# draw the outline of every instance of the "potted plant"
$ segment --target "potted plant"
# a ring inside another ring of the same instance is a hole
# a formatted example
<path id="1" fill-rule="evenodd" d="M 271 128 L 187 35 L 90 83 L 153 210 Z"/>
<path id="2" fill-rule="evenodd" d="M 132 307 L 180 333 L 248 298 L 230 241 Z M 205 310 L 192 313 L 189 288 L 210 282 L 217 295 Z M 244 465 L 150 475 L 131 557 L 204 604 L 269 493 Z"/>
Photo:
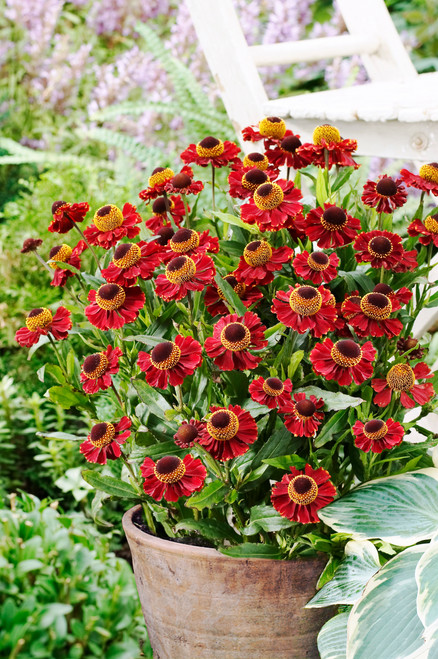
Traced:
<path id="1" fill-rule="evenodd" d="M 72 299 L 56 310 L 33 308 L 15 338 L 33 350 L 50 340 L 59 362 L 45 371 L 58 382 L 47 391 L 52 400 L 88 411 L 91 430 L 78 449 L 93 467 L 82 472 L 84 479 L 98 490 L 93 507 L 96 511 L 108 497 L 119 497 L 134 505 L 122 521 L 132 552 L 137 583 L 155 656 L 161 659 L 219 657 L 293 658 L 317 657 L 316 632 L 333 611 L 303 607 L 319 588 L 332 578 L 350 537 L 320 519 L 326 506 L 363 482 L 433 464 L 426 451 L 434 442 L 426 433 L 420 445 L 405 442 L 405 433 L 419 421 L 405 423 L 404 411 L 418 405 L 423 417 L 434 408 L 434 377 L 427 363 L 427 341 L 412 338 L 412 326 L 421 309 L 437 302 L 428 280 L 433 252 L 438 246 L 438 216 L 425 195 L 438 194 L 438 166 L 425 164 L 417 175 L 402 169 L 401 177 L 382 176 L 359 184 L 354 140 L 341 138 L 335 126 L 317 126 L 312 144 L 304 144 L 275 116 L 243 131 L 244 139 L 255 143 L 254 151 L 241 159 L 237 145 L 209 136 L 183 151 L 178 168 L 157 166 L 139 195 L 149 215 L 145 222 L 134 205 L 105 203 L 84 231 L 80 228 L 89 208 L 87 203 L 53 202 L 50 232 L 81 234 L 77 245 L 54 245 L 48 264 L 38 255 L 39 239 L 28 239 L 22 251 L 33 251 L 54 276 L 52 283 L 68 290 Z M 420 188 L 421 196 L 407 235 L 394 231 L 405 211 L 409 187 Z M 301 179 L 306 177 L 316 196 L 301 196 Z M 65 340 L 72 332 L 72 315 L 77 349 L 69 350 Z M 198 179 L 191 166 L 212 175 Z"/>

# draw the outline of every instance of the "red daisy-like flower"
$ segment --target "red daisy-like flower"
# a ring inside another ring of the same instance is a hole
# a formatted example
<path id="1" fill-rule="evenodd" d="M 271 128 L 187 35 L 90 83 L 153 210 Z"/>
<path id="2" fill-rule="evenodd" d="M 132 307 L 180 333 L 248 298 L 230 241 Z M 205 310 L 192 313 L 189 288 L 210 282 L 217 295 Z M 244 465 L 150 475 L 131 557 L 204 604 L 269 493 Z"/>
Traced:
<path id="1" fill-rule="evenodd" d="M 243 282 L 239 282 L 233 274 L 224 276 L 224 280 L 228 282 L 233 288 L 234 292 L 238 295 L 245 307 L 250 307 L 263 297 L 262 292 L 256 287 L 252 287 L 246 286 Z M 229 310 L 224 302 L 225 297 L 221 290 L 216 286 L 208 286 L 205 291 L 204 300 L 205 307 L 211 316 L 228 314 Z"/>
<path id="2" fill-rule="evenodd" d="M 261 376 L 251 382 L 249 386 L 249 392 L 252 399 L 253 400 L 272 409 L 278 407 L 280 410 L 290 402 L 290 394 L 292 390 L 292 383 L 290 379 L 286 379 L 283 383 L 278 377 L 270 377 L 266 379 Z"/>
<path id="3" fill-rule="evenodd" d="M 240 162 L 238 156 L 240 149 L 237 145 L 229 141 L 222 141 L 214 137 L 210 136 L 200 141 L 198 144 L 192 144 L 179 155 L 185 164 L 193 163 L 205 167 L 210 164 L 217 168 Z"/>
<path id="4" fill-rule="evenodd" d="M 290 262 L 294 253 L 292 249 L 286 246 L 275 249 L 265 240 L 256 240 L 247 244 L 238 266 L 234 273 L 238 281 L 247 282 L 248 284 L 267 285 L 274 279 L 274 272 L 281 270 L 284 264 Z"/>
<path id="5" fill-rule="evenodd" d="M 402 183 L 399 179 L 394 179 L 386 175 L 381 175 L 376 182 L 368 179 L 364 187 L 364 191 L 361 198 L 364 204 L 367 206 L 375 208 L 378 213 L 391 213 L 397 208 L 401 207 L 406 203 L 407 197 L 407 192 Z"/>
<path id="6" fill-rule="evenodd" d="M 22 248 L 20 251 L 22 253 L 29 253 L 35 251 L 37 251 L 38 247 L 40 247 L 42 243 L 42 239 L 26 238 L 23 243 Z"/>
<path id="7" fill-rule="evenodd" d="M 173 341 L 165 341 L 156 345 L 153 349 L 150 354 L 140 351 L 138 355 L 138 366 L 145 374 L 145 379 L 151 386 L 166 389 L 168 385 L 174 386 L 181 385 L 186 377 L 193 374 L 202 362 L 202 349 L 200 343 L 189 336 L 184 338 L 182 335 L 177 335 Z"/>
<path id="8" fill-rule="evenodd" d="M 424 245 L 428 245 L 433 241 L 434 246 L 438 248 L 438 214 L 434 214 L 426 217 L 423 223 L 420 219 L 416 219 L 408 226 L 408 234 L 411 236 L 420 236 L 419 242 Z"/>
<path id="9" fill-rule="evenodd" d="M 167 247 L 168 243 L 173 236 L 175 232 L 171 226 L 165 226 L 158 230 L 156 234 L 154 241 L 155 242 L 162 247 Z M 165 250 L 161 250 L 162 254 Z"/>
<path id="10" fill-rule="evenodd" d="M 304 232 L 311 241 L 317 241 L 318 248 L 336 248 L 351 243 L 356 236 L 361 227 L 360 220 L 349 215 L 346 210 L 329 203 L 324 203 L 324 209 L 318 208 L 310 211 L 305 218 L 301 217 L 296 218 L 295 223 L 298 230 Z"/>
<path id="11" fill-rule="evenodd" d="M 271 181 L 269 174 L 256 167 L 250 168 L 240 168 L 232 170 L 228 176 L 229 190 L 230 196 L 234 198 L 245 199 L 252 197 L 257 187 Z"/>
<path id="12" fill-rule="evenodd" d="M 174 436 L 175 444 L 181 448 L 190 448 L 198 442 L 200 437 L 204 437 L 206 435 L 205 424 L 195 419 L 192 419 L 188 422 L 184 420 Z"/>
<path id="13" fill-rule="evenodd" d="M 277 291 L 271 310 L 277 317 L 280 322 L 302 334 L 309 330 L 314 337 L 318 338 L 329 332 L 334 331 L 337 314 L 335 307 L 331 304 L 331 293 L 322 286 L 316 287 L 297 284 L 295 288 L 290 285 L 288 291 Z"/>
<path id="14" fill-rule="evenodd" d="M 109 249 L 124 237 L 133 238 L 141 231 L 138 225 L 143 220 L 133 204 L 126 203 L 121 211 L 116 205 L 106 205 L 97 210 L 92 224 L 84 230 L 84 235 L 88 242 L 94 245 Z"/>
<path id="15" fill-rule="evenodd" d="M 121 348 L 113 348 L 109 344 L 106 350 L 98 353 L 94 353 L 86 357 L 81 367 L 80 379 L 84 391 L 89 394 L 97 393 L 100 390 L 106 390 L 111 386 L 112 382 L 111 375 L 119 372 L 119 359 L 122 354 Z"/>
<path id="16" fill-rule="evenodd" d="M 153 233 L 156 233 L 164 227 L 172 227 L 168 217 L 172 218 L 176 226 L 180 226 L 185 216 L 185 207 L 181 196 L 176 196 L 166 197 L 160 196 L 152 203 L 152 212 L 155 214 L 145 222 L 145 226 Z M 190 212 L 190 206 L 187 205 L 188 212 Z"/>
<path id="17" fill-rule="evenodd" d="M 199 439 L 199 444 L 203 446 L 211 454 L 214 459 L 225 461 L 246 453 L 250 445 L 254 443 L 257 439 L 257 425 L 250 413 L 238 406 L 229 405 L 227 409 L 216 406 L 211 406 L 210 410 L 212 413 L 206 424 L 206 435 Z"/>
<path id="18" fill-rule="evenodd" d="M 322 168 L 326 168 L 326 157 L 328 157 L 328 170 L 334 165 L 339 166 L 351 166 L 357 169 L 360 165 L 355 162 L 351 155 L 357 148 L 357 141 L 350 139 L 342 139 L 337 128 L 329 125 L 322 125 L 315 128 L 313 135 L 313 143 L 306 143 L 297 149 L 297 153 L 302 157 L 310 160 L 313 164 Z"/>
<path id="19" fill-rule="evenodd" d="M 87 461 L 100 464 L 106 464 L 108 459 L 113 460 L 117 459 L 121 454 L 120 445 L 124 444 L 131 433 L 129 429 L 131 426 L 131 422 L 129 418 L 124 416 L 116 423 L 101 422 L 93 426 L 87 440 L 80 445 L 80 451 L 84 456 Z"/>
<path id="20" fill-rule="evenodd" d="M 384 268 L 390 270 L 403 259 L 404 251 L 401 237 L 397 234 L 388 231 L 374 230 L 375 231 L 366 232 L 359 234 L 356 238 L 353 246 L 356 252 L 355 257 L 358 263 L 365 262 L 370 263 L 372 268 Z"/>
<path id="21" fill-rule="evenodd" d="M 284 166 L 290 168 L 299 169 L 305 167 L 311 163 L 311 159 L 309 156 L 301 155 L 297 151 L 302 145 L 299 135 L 295 134 L 290 129 L 287 129 L 282 139 L 275 140 L 270 140 L 266 150 L 266 156 L 271 164 L 278 168 Z"/>
<path id="22" fill-rule="evenodd" d="M 321 282 L 327 283 L 337 277 L 337 267 L 340 260 L 335 252 L 328 255 L 321 251 L 316 251 L 311 253 L 304 251 L 296 256 L 293 261 L 293 268 L 298 276 L 311 281 L 318 286 Z"/>
<path id="23" fill-rule="evenodd" d="M 400 334 L 403 328 L 402 322 L 398 319 L 391 319 L 390 316 L 393 310 L 393 306 L 390 298 L 382 293 L 375 292 L 371 292 L 362 297 L 359 304 L 350 298 L 344 302 L 344 317 L 348 318 L 348 323 L 352 326 L 359 337 L 371 336 L 378 337 L 386 335 L 389 340 Z"/>
<path id="24" fill-rule="evenodd" d="M 194 254 L 190 257 L 185 255 L 181 255 L 174 258 L 167 264 L 165 273 L 158 276 L 156 280 L 156 287 L 155 291 L 157 295 L 167 301 L 172 300 L 180 300 L 186 296 L 189 291 L 203 290 L 206 285 L 210 284 L 215 275 L 215 269 L 214 264 L 211 258 L 205 254 Z"/>
<path id="25" fill-rule="evenodd" d="M 413 187 L 428 193 L 431 192 L 434 196 L 438 196 L 438 165 L 437 161 L 432 163 L 421 165 L 418 176 L 405 169 L 401 169 L 400 173 L 403 181 L 407 187 Z"/>
<path id="26" fill-rule="evenodd" d="M 213 358 L 214 362 L 223 371 L 255 369 L 262 359 L 262 357 L 252 355 L 249 351 L 264 348 L 268 342 L 264 336 L 266 328 L 254 312 L 246 312 L 241 318 L 236 314 L 229 314 L 219 320 L 213 327 L 213 336 L 206 339 L 204 347 L 209 357 Z"/>
<path id="27" fill-rule="evenodd" d="M 155 242 L 147 242 L 141 241 L 137 243 L 121 243 L 116 247 L 113 258 L 108 268 L 102 270 L 102 275 L 107 282 L 119 284 L 120 286 L 129 287 L 134 286 L 138 277 L 145 280 L 151 279 L 154 273 L 155 268 L 159 266 L 161 261 L 160 256 L 161 250 L 159 245 Z"/>
<path id="28" fill-rule="evenodd" d="M 26 326 L 18 329 L 15 335 L 16 340 L 22 347 L 30 347 L 38 342 L 40 336 L 51 334 L 57 340 L 62 340 L 67 338 L 68 332 L 72 327 L 72 323 L 70 318 L 71 312 L 61 305 L 57 310 L 54 316 L 50 310 L 46 308 L 35 308 L 31 310 L 26 319 Z"/>
<path id="29" fill-rule="evenodd" d="M 75 273 L 59 266 L 58 263 L 67 263 L 80 270 L 81 261 L 79 255 L 87 248 L 87 244 L 81 239 L 73 249 L 66 244 L 55 246 L 50 250 L 49 259 L 53 262 L 48 264 L 56 271 L 51 282 L 51 286 L 57 286 L 64 287 L 68 278 L 74 276 Z"/>
<path id="30" fill-rule="evenodd" d="M 374 287 L 373 292 L 376 293 L 381 293 L 385 295 L 390 299 L 392 306 L 392 310 L 393 312 L 401 309 L 402 305 L 406 305 L 411 299 L 413 294 L 410 290 L 405 287 L 400 288 L 396 293 L 388 284 L 383 283 L 379 283 Z M 360 304 L 360 295 L 359 299 L 354 301 Z"/>
<path id="31" fill-rule="evenodd" d="M 335 380 L 342 386 L 346 386 L 351 384 L 353 380 L 357 385 L 361 384 L 372 376 L 373 372 L 373 368 L 372 363 L 376 356 L 376 350 L 369 340 L 362 346 L 350 339 L 343 339 L 334 343 L 327 337 L 321 344 L 317 344 L 310 353 L 310 359 L 315 373 L 323 376 L 328 380 Z"/>
<path id="32" fill-rule="evenodd" d="M 207 474 L 206 468 L 202 463 L 200 459 L 195 459 L 191 455 L 187 455 L 182 459 L 176 456 L 164 456 L 155 463 L 152 459 L 147 457 L 140 467 L 141 473 L 144 479 L 143 488 L 145 492 L 157 501 L 161 501 L 164 495 L 165 500 L 169 502 L 174 502 L 184 496 L 188 496 L 202 488 Z"/>
<path id="33" fill-rule="evenodd" d="M 101 285 L 98 291 L 90 290 L 87 299 L 92 303 L 85 308 L 85 315 L 92 324 L 102 330 L 115 329 L 119 329 L 125 325 L 133 322 L 137 319 L 139 311 L 145 304 L 145 297 L 140 287 L 136 286 L 125 288 L 117 284 L 111 283 Z"/>
<path id="34" fill-rule="evenodd" d="M 290 467 L 291 474 L 285 474 L 280 482 L 275 483 L 272 489 L 271 496 L 272 505 L 281 515 L 289 520 L 306 524 L 319 522 L 317 511 L 332 502 L 336 494 L 336 489 L 329 479 L 331 474 L 322 468 L 314 470 L 310 465 L 306 464 L 304 472 L 298 470 L 294 467 Z"/>
<path id="35" fill-rule="evenodd" d="M 272 232 L 277 231 L 283 228 L 293 227 L 293 222 L 295 217 L 302 212 L 303 208 L 299 201 L 302 197 L 301 191 L 295 187 L 293 182 L 280 179 L 274 183 L 270 182 L 259 186 L 253 194 L 253 198 L 240 207 L 242 221 L 251 224 L 256 223 L 261 232 L 268 231 Z"/>
<path id="36" fill-rule="evenodd" d="M 404 250 L 401 260 L 392 268 L 393 272 L 398 273 L 404 273 L 408 271 L 413 271 L 418 267 L 417 256 L 417 252 L 415 249 L 408 251 Z"/>
<path id="37" fill-rule="evenodd" d="M 400 402 L 406 408 L 411 408 L 415 407 L 415 403 L 422 406 L 429 402 L 434 394 L 434 388 L 432 383 L 415 384 L 416 380 L 432 378 L 433 375 L 429 368 L 423 361 L 416 364 L 413 368 L 407 364 L 403 363 L 392 366 L 388 372 L 385 379 L 377 378 L 372 380 L 371 386 L 377 393 L 374 397 L 373 402 L 380 407 L 385 407 L 389 405 L 393 393 L 400 394 Z M 411 394 L 412 398 L 407 394 Z"/>
<path id="38" fill-rule="evenodd" d="M 286 125 L 283 119 L 273 116 L 262 118 L 257 126 L 251 126 L 245 127 L 242 131 L 243 140 L 248 141 L 257 142 L 255 141 L 265 140 L 265 146 L 267 140 L 274 139 L 276 140 L 281 139 L 286 135 Z"/>
<path id="39" fill-rule="evenodd" d="M 144 201 L 148 201 L 157 197 L 165 192 L 165 185 L 174 177 L 174 173 L 170 168 L 157 167 L 153 171 L 148 180 L 148 187 L 141 191 L 139 194 L 140 199 Z"/>
<path id="40" fill-rule="evenodd" d="M 355 437 L 355 446 L 365 452 L 381 453 L 386 449 L 390 449 L 402 442 L 404 434 L 404 429 L 402 425 L 390 418 L 386 422 L 380 419 L 372 419 L 364 423 L 358 420 L 351 429 Z"/>
<path id="41" fill-rule="evenodd" d="M 52 213 L 53 219 L 48 228 L 49 232 L 56 232 L 62 234 L 66 233 L 73 228 L 74 223 L 82 222 L 90 208 L 88 202 L 83 202 L 71 204 L 64 201 L 57 201 L 52 204 Z"/>
<path id="42" fill-rule="evenodd" d="M 296 393 L 288 402 L 287 406 L 279 411 L 286 413 L 284 419 L 285 426 L 294 436 L 303 437 L 313 437 L 316 433 L 324 417 L 324 413 L 319 410 L 324 406 L 324 402 L 322 398 L 318 399 L 312 394 L 308 399 L 304 393 Z"/>
<path id="43" fill-rule="evenodd" d="M 201 233 L 189 228 L 184 227 L 177 230 L 169 240 L 165 249 L 161 251 L 161 262 L 166 263 L 179 255 L 185 255 L 190 257 L 193 255 L 207 252 L 212 253 L 219 253 L 219 241 L 217 237 L 212 237 L 207 229 Z"/>
<path id="44" fill-rule="evenodd" d="M 186 165 L 181 170 L 181 171 L 168 181 L 165 183 L 165 189 L 168 194 L 182 194 L 186 195 L 190 194 L 197 195 L 203 190 L 204 186 L 201 181 L 194 181 L 193 178 L 194 174 L 192 168 Z"/>
<path id="45" fill-rule="evenodd" d="M 418 360 L 423 358 L 425 350 L 420 345 L 418 340 L 409 335 L 409 336 L 401 338 L 397 340 L 397 350 L 400 355 L 404 355 L 408 351 L 410 351 L 406 359 L 413 360 Z"/>

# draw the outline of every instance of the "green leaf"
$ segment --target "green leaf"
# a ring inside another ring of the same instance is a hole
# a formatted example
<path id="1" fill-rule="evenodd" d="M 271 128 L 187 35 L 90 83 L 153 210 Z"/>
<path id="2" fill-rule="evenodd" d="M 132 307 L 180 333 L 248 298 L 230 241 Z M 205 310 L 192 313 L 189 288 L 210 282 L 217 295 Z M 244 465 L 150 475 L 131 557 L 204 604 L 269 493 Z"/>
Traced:
<path id="1" fill-rule="evenodd" d="M 138 499 L 139 495 L 133 487 L 128 483 L 119 479 L 110 476 L 102 475 L 95 470 L 86 470 L 82 472 L 82 476 L 86 482 L 95 488 L 102 491 L 111 496 L 121 498 Z"/>
<path id="2" fill-rule="evenodd" d="M 363 273 L 356 271 L 351 271 L 347 272 L 340 270 L 337 275 L 342 278 L 346 278 L 348 276 L 352 278 L 357 285 L 367 293 L 372 291 L 375 285 L 375 282 Z"/>
<path id="3" fill-rule="evenodd" d="M 292 354 L 291 358 L 287 366 L 287 377 L 292 379 L 295 373 L 305 354 L 303 350 L 298 350 Z"/>
<path id="4" fill-rule="evenodd" d="M 247 311 L 246 307 L 242 302 L 239 297 L 236 293 L 233 288 L 227 281 L 223 279 L 219 273 L 216 273 L 214 280 L 217 286 L 222 292 L 226 299 L 233 308 L 234 312 L 238 314 L 238 316 L 243 316 Z"/>
<path id="5" fill-rule="evenodd" d="M 221 541 L 225 539 L 235 543 L 240 541 L 240 537 L 227 523 L 212 519 L 198 520 L 199 521 L 188 519 L 176 524 L 175 531 L 186 530 L 199 532 L 200 535 L 210 540 Z"/>
<path id="6" fill-rule="evenodd" d="M 289 470 L 292 465 L 298 469 L 303 469 L 306 464 L 306 460 L 297 455 L 285 455 L 283 456 L 279 456 L 275 458 L 263 459 L 262 462 L 272 466 L 280 469 Z"/>
<path id="7" fill-rule="evenodd" d="M 322 398 L 329 409 L 333 411 L 338 410 L 345 409 L 349 407 L 353 407 L 359 405 L 363 402 L 363 398 L 354 397 L 338 392 L 327 391 L 315 386 L 307 386 L 309 387 L 300 388 L 295 392 L 301 392 L 306 394 L 306 396 L 314 395 L 318 398 Z"/>
<path id="8" fill-rule="evenodd" d="M 368 659 L 381 656 L 383 647 L 385 659 L 398 659 L 407 657 L 423 648 L 424 642 L 422 637 L 424 628 L 417 614 L 417 584 L 415 578 L 416 567 L 427 546 L 419 545 L 407 549 L 389 561 L 369 582 L 361 599 L 356 603 L 351 612 L 348 623 L 347 659 Z M 419 658 L 425 654 L 417 654 Z"/>
<path id="9" fill-rule="evenodd" d="M 208 218 L 212 216 L 216 217 L 225 223 L 240 227 L 241 228 L 253 233 L 258 233 L 259 231 L 257 225 L 250 225 L 246 223 L 239 218 L 234 215 L 217 211 L 211 211 L 204 214 Z"/>
<path id="10" fill-rule="evenodd" d="M 65 262 L 56 261 L 56 260 L 51 259 L 47 262 L 49 265 L 56 264 L 59 269 L 65 269 L 74 273 L 78 275 L 81 275 L 81 271 L 69 263 Z"/>
<path id="11" fill-rule="evenodd" d="M 325 168 L 318 168 L 318 172 L 316 182 L 316 198 L 318 206 L 323 207 L 329 196 L 326 183 L 325 172 Z"/>
<path id="12" fill-rule="evenodd" d="M 142 402 L 146 404 L 151 412 L 161 419 L 164 424 L 174 429 L 173 424 L 166 419 L 165 415 L 166 411 L 173 409 L 164 397 L 155 389 L 142 380 L 134 379 L 132 383 L 138 394 L 138 395 Z"/>
<path id="13" fill-rule="evenodd" d="M 45 567 L 45 564 L 41 561 L 37 559 L 27 559 L 18 563 L 16 567 L 18 576 L 22 576 L 27 573 L 32 571 L 41 569 Z"/>
<path id="14" fill-rule="evenodd" d="M 198 510 L 202 510 L 205 508 L 212 508 L 214 505 L 223 501 L 225 496 L 228 492 L 229 488 L 220 481 L 216 480 L 203 487 L 201 491 L 190 497 L 185 503 L 186 507 L 195 508 Z"/>
<path id="15" fill-rule="evenodd" d="M 123 341 L 136 341 L 148 345 L 154 346 L 166 341 L 166 339 L 162 337 L 158 336 L 148 335 L 133 335 L 131 336 L 124 337 Z"/>
<path id="16" fill-rule="evenodd" d="M 378 553 L 374 545 L 368 541 L 349 541 L 345 548 L 345 557 L 337 569 L 332 580 L 326 583 L 308 603 L 305 608 L 315 608 L 338 604 L 354 604 L 361 596 L 368 581 L 380 568 Z"/>
<path id="17" fill-rule="evenodd" d="M 345 612 L 331 618 L 322 628 L 319 633 L 317 639 L 318 650 L 320 654 L 320 659 L 346 659 L 347 631 L 347 625 L 349 616 L 349 612 Z"/>
<path id="18" fill-rule="evenodd" d="M 341 498 L 325 507 L 318 512 L 320 518 L 336 531 L 350 534 L 357 539 L 367 539 L 378 538 L 399 546 L 406 546 L 431 538 L 438 527 L 438 469 L 428 468 L 418 471 L 384 478 L 366 483 L 356 488 Z"/>
<path id="19" fill-rule="evenodd" d="M 332 439 L 333 435 L 348 428 L 347 419 L 349 413 L 349 409 L 342 409 L 337 411 L 322 428 L 315 439 L 314 443 L 316 448 L 321 447 Z"/>
<path id="20" fill-rule="evenodd" d="M 56 431 L 51 433 L 43 432 L 36 432 L 36 435 L 47 439 L 65 441 L 85 441 L 87 438 L 87 436 L 77 436 L 72 434 L 61 432 Z"/>
<path id="21" fill-rule="evenodd" d="M 243 530 L 244 535 L 253 535 L 259 533 L 260 531 L 273 532 L 279 531 L 282 529 L 289 528 L 295 524 L 295 523 L 286 518 L 281 516 L 272 506 L 264 505 L 257 506 L 253 506 L 251 509 L 250 519 L 248 525 Z"/>
<path id="22" fill-rule="evenodd" d="M 50 374 L 55 381 L 56 381 L 60 384 L 65 384 L 66 380 L 63 373 L 61 369 L 58 365 L 52 364 L 46 364 L 45 372 Z"/>
<path id="23" fill-rule="evenodd" d="M 89 402 L 88 397 L 80 392 L 75 391 L 71 388 L 67 386 L 53 386 L 48 391 L 50 399 L 51 401 L 58 404 L 64 409 L 68 409 L 74 406 L 85 407 L 89 407 Z"/>
<path id="24" fill-rule="evenodd" d="M 418 586 L 417 607 L 419 617 L 425 627 L 430 627 L 436 623 L 438 619 L 438 541 L 435 540 L 427 547 L 425 552 L 421 557 L 416 568 L 415 577 Z"/>
<path id="25" fill-rule="evenodd" d="M 301 439 L 294 438 L 288 430 L 284 426 L 272 434 L 261 448 L 254 459 L 251 468 L 253 469 L 259 466 L 264 460 L 287 454 L 292 453 L 301 445 Z"/>
<path id="26" fill-rule="evenodd" d="M 339 173 L 331 187 L 332 192 L 334 192 L 341 188 L 348 180 L 351 176 L 355 170 L 354 167 L 343 167 L 340 173 Z"/>
<path id="27" fill-rule="evenodd" d="M 254 543 L 244 543 L 239 545 L 231 547 L 220 547 L 219 550 L 222 553 L 235 558 L 261 558 L 280 559 L 282 556 L 279 546 Z"/>
<path id="28" fill-rule="evenodd" d="M 51 340 L 47 337 L 49 336 L 41 335 L 37 343 L 30 347 L 30 348 L 28 352 L 28 361 L 36 351 L 41 347 L 47 344 Z"/>

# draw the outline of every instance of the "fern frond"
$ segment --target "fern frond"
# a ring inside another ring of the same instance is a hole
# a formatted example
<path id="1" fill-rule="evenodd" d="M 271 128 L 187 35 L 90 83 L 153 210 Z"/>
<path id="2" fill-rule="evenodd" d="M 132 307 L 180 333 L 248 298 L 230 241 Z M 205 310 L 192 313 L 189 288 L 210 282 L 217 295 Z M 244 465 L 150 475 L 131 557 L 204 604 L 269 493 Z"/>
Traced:
<path id="1" fill-rule="evenodd" d="M 157 147 L 148 147 L 141 143 L 131 136 L 118 132 L 103 128 L 96 127 L 84 131 L 87 137 L 94 139 L 121 150 L 123 153 L 131 155 L 139 162 L 149 168 L 156 166 L 156 162 L 162 162 L 164 157 L 167 161 L 173 154 L 167 154 L 164 156 L 162 151 Z"/>
<path id="2" fill-rule="evenodd" d="M 67 153 L 58 153 L 31 149 L 20 144 L 9 138 L 0 138 L 0 148 L 8 151 L 10 155 L 6 155 L 0 156 L 0 165 L 17 165 L 30 163 L 48 165 L 65 163 L 91 167 L 99 167 L 109 169 L 114 169 L 114 164 L 110 162 Z"/>

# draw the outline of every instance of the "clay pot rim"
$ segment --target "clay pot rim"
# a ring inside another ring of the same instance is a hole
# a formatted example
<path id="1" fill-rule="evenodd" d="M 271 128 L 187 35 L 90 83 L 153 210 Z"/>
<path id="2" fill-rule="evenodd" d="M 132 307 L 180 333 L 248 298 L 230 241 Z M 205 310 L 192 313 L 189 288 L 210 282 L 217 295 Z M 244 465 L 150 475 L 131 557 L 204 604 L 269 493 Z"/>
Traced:
<path id="1" fill-rule="evenodd" d="M 222 553 L 213 548 L 209 548 L 186 544 L 160 538 L 145 532 L 138 528 L 132 521 L 133 516 L 142 506 L 136 505 L 123 514 L 122 525 L 126 536 L 134 540 L 141 545 L 170 554 L 184 555 L 188 558 L 194 559 L 203 557 L 214 560 L 234 561 L 240 564 L 242 561 L 251 562 L 255 562 L 259 565 L 286 564 L 292 565 L 297 562 L 321 560 L 321 554 L 319 553 L 314 556 L 296 558 L 291 560 L 285 559 L 262 558 L 248 557 L 232 557 Z"/>

